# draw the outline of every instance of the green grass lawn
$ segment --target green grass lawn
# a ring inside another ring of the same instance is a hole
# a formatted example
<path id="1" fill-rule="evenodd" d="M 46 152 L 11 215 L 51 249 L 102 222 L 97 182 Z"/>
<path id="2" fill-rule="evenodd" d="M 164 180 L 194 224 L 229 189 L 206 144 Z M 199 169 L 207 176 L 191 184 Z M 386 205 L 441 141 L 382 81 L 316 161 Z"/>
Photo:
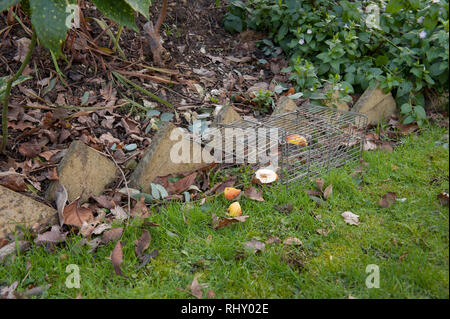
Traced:
<path id="1" fill-rule="evenodd" d="M 243 223 L 236 223 L 221 229 L 211 229 L 211 212 L 223 217 L 229 204 L 221 195 L 204 205 L 191 207 L 173 202 L 160 207 L 150 219 L 160 227 L 146 227 L 136 219 L 127 227 L 124 236 L 122 271 L 130 280 L 115 275 L 109 256 L 116 243 L 112 242 L 91 254 L 88 247 L 80 245 L 81 236 L 73 236 L 53 254 L 47 252 L 41 247 L 34 247 L 0 267 L 0 285 L 19 281 L 18 291 L 23 291 L 31 284 L 36 286 L 51 284 L 44 298 L 73 298 L 80 294 L 84 298 L 194 298 L 186 288 L 197 274 L 199 282 L 209 284 L 204 289 L 204 297 L 209 289 L 213 290 L 218 298 L 346 298 L 350 295 L 359 298 L 449 298 L 449 208 L 438 203 L 437 194 L 449 191 L 449 151 L 440 144 L 448 130 L 429 126 L 418 135 L 407 136 L 393 152 L 379 151 L 365 152 L 363 156 L 368 165 L 359 176 L 351 176 L 356 166 L 336 169 L 323 177 L 326 185 L 333 183 L 333 193 L 324 206 L 319 206 L 302 190 L 313 189 L 313 185 L 298 185 L 287 190 L 281 184 L 263 188 L 264 202 L 258 202 L 242 197 L 240 201 L 244 214 L 251 216 Z M 253 238 L 264 241 L 271 236 L 300 238 L 304 246 L 296 247 L 276 243 L 267 245 L 264 251 L 257 254 L 243 250 L 243 243 Z M 143 268 L 136 269 L 140 263 L 135 254 L 135 241 L 146 228 L 152 237 L 149 250 L 158 249 L 159 255 Z M 66 289 L 66 266 L 74 263 L 80 267 L 81 289 Z M 366 267 L 369 263 L 379 265 L 380 288 L 366 288 Z M 396 192 L 398 198 L 407 198 L 404 202 L 398 201 L 386 209 L 376 204 L 386 192 Z M 350 211 L 360 216 L 360 226 L 347 225 L 341 215 L 344 211 Z M 273 206 L 293 203 L 294 209 L 289 213 L 278 212 Z M 330 231 L 327 236 L 317 234 L 316 229 Z"/>

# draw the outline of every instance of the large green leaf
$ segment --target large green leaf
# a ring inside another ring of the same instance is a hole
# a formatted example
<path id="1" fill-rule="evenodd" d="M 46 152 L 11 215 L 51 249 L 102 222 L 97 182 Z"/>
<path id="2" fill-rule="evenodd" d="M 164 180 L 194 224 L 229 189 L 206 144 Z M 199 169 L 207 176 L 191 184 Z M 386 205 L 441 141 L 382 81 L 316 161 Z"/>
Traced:
<path id="1" fill-rule="evenodd" d="M 61 45 L 66 37 L 67 31 L 70 27 L 71 21 L 66 21 L 71 13 L 71 9 L 66 11 L 67 3 L 74 4 L 74 0 L 67 1 L 53 0 L 30 0 L 31 20 L 37 35 L 43 46 L 54 52 L 56 56 L 61 56 Z"/>
<path id="2" fill-rule="evenodd" d="M 0 0 L 0 12 L 1 12 L 7 9 L 11 6 L 14 5 L 20 1 L 21 0 Z"/>
<path id="3" fill-rule="evenodd" d="M 122 25 L 134 30 L 137 32 L 139 31 L 135 22 L 135 13 L 132 7 L 123 0 L 92 0 L 96 7 L 107 17 Z"/>
<path id="4" fill-rule="evenodd" d="M 137 11 L 147 18 L 149 17 L 149 8 L 152 3 L 152 1 L 150 0 L 124 0 L 136 11 Z"/>

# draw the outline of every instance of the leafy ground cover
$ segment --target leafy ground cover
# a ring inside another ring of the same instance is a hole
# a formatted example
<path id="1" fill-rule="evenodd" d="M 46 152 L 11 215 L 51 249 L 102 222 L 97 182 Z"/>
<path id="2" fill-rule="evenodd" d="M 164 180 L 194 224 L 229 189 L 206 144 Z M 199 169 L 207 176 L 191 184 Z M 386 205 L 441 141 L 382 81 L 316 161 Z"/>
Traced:
<path id="1" fill-rule="evenodd" d="M 158 207 L 146 221 L 134 219 L 127 225 L 121 239 L 123 246 L 122 276 L 116 276 L 109 257 L 115 245 L 113 241 L 91 253 L 88 247 L 80 244 L 82 235 L 71 236 L 63 246 L 50 253 L 42 247 L 34 247 L 0 268 L 0 285 L 20 281 L 17 291 L 21 292 L 30 287 L 52 285 L 43 295 L 50 298 L 193 298 L 193 295 L 216 298 L 389 298 L 449 298 L 449 224 L 448 207 L 436 197 L 443 192 L 448 192 L 449 172 L 448 129 L 430 126 L 418 133 L 406 136 L 393 151 L 378 150 L 363 153 L 363 165 L 335 169 L 323 177 L 325 187 L 332 183 L 332 195 L 320 205 L 303 191 L 317 189 L 316 185 L 297 185 L 287 190 L 281 185 L 261 188 L 264 202 L 254 201 L 244 197 L 239 200 L 244 214 L 249 216 L 246 221 L 217 229 L 211 227 L 212 212 L 222 218 L 229 204 L 221 194 L 205 204 L 171 203 Z M 147 251 L 158 251 L 157 256 L 142 268 L 135 252 L 136 243 L 146 229 L 152 237 Z M 81 289 L 66 288 L 66 266 L 75 263 L 80 269 Z M 366 267 L 370 264 L 378 265 L 380 270 L 380 288 L 366 288 Z M 359 226 L 346 224 L 341 214 L 348 210 L 359 216 Z M 397 197 L 386 206 L 380 201 L 387 192 L 394 193 Z M 301 240 L 301 246 L 282 243 L 287 237 Z M 245 245 L 249 242 L 265 242 L 265 249 L 259 251 L 261 245 Z M 242 177 L 249 173 L 243 168 L 239 168 Z M 148 222 L 157 223 L 158 227 L 150 227 Z M 291 211 L 285 204 L 292 204 Z"/>

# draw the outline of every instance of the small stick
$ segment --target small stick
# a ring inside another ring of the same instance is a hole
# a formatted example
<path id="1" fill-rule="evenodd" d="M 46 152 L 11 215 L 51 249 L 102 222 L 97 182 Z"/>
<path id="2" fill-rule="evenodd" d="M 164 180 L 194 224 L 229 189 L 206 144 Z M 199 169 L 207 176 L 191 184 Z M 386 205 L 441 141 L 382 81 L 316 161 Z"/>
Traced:
<path id="1" fill-rule="evenodd" d="M 128 201 L 128 214 L 132 213 L 131 212 L 131 199 L 130 190 L 129 190 L 127 181 L 125 175 L 123 171 L 118 164 L 108 149 L 108 147 L 105 148 L 105 149 L 108 154 L 111 158 L 116 166 L 119 170 L 121 174 L 124 181 L 125 187 L 127 189 Z"/>

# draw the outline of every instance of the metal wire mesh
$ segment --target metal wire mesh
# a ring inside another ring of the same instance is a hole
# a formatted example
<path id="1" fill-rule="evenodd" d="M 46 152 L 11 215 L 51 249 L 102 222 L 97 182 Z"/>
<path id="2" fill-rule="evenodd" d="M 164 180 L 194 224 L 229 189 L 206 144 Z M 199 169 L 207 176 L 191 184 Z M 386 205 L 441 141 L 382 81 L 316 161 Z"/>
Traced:
<path id="1" fill-rule="evenodd" d="M 279 174 L 281 183 L 286 184 L 307 179 L 325 173 L 332 168 L 341 166 L 360 158 L 363 147 L 367 117 L 361 114 L 308 104 L 301 106 L 295 111 L 278 115 L 259 121 L 253 118 L 246 117 L 231 124 L 219 124 L 218 133 L 208 145 L 212 149 L 218 162 L 225 164 L 256 164 L 260 165 L 270 164 L 279 167 Z M 307 143 L 294 145 L 287 142 L 287 138 L 292 135 L 304 137 Z"/>

